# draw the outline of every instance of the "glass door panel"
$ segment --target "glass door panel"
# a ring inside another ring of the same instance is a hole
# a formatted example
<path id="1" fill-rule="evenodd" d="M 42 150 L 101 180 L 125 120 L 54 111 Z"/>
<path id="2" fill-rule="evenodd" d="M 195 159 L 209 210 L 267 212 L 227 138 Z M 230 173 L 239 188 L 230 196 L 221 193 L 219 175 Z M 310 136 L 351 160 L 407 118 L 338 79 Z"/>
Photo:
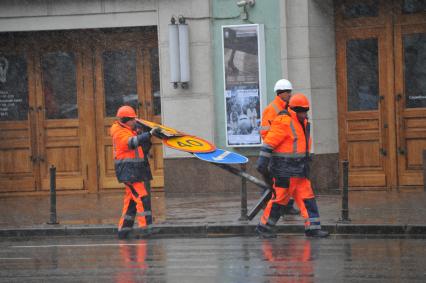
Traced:
<path id="1" fill-rule="evenodd" d="M 348 93 L 348 111 L 363 111 L 378 110 L 379 92 L 378 67 L 378 43 L 377 38 L 371 38 L 369 39 L 352 39 L 347 42 L 347 71 Z"/>
<path id="2" fill-rule="evenodd" d="M 84 177 L 83 162 L 80 128 L 78 105 L 79 102 L 78 95 L 80 91 L 77 81 L 82 85 L 81 71 L 78 70 L 81 58 L 77 51 L 63 50 L 55 50 L 41 51 L 39 56 L 40 60 L 40 78 L 42 87 L 39 91 L 38 101 L 41 101 L 37 108 L 39 116 L 39 129 L 42 140 L 39 146 L 39 153 L 40 169 L 42 181 L 42 190 L 48 190 L 50 184 L 49 173 L 49 169 L 52 165 L 56 167 L 57 185 L 57 190 L 84 189 Z M 52 43 L 60 39 L 56 37 L 49 38 Z"/>
<path id="3" fill-rule="evenodd" d="M 55 52 L 42 55 L 43 93 L 46 119 L 78 119 L 77 95 L 75 54 L 70 52 Z"/>
<path id="4" fill-rule="evenodd" d="M 386 109 L 381 103 L 386 92 L 385 79 L 379 71 L 386 68 L 385 54 L 381 53 L 384 49 L 384 38 L 380 29 L 369 29 L 367 30 L 355 30 L 337 35 L 337 63 L 339 84 L 338 85 L 340 148 L 341 159 L 348 159 L 350 168 L 349 183 L 350 187 L 377 188 L 382 188 L 388 185 L 386 174 L 388 157 L 387 152 L 387 144 L 385 138 L 387 134 L 385 125 Z"/>
<path id="5" fill-rule="evenodd" d="M 404 58 L 404 66 L 403 70 L 404 74 L 404 88 L 406 104 L 405 104 L 406 108 L 426 108 L 426 33 L 414 33 L 414 34 L 403 35 L 402 41 Z"/>
<path id="6" fill-rule="evenodd" d="M 115 117 L 118 108 L 123 105 L 129 105 L 136 109 L 138 108 L 138 95 L 137 88 L 136 65 L 136 50 L 115 50 L 113 51 L 106 51 L 102 53 L 104 76 L 103 80 L 104 82 L 105 104 L 105 109 L 106 117 Z"/>
<path id="7" fill-rule="evenodd" d="M 32 65 L 28 60 L 28 56 L 21 54 L 2 52 L 0 48 L 0 152 L 0 192 L 34 191 L 36 187 L 36 181 L 37 169 L 33 161 L 35 161 L 34 150 L 34 144 L 31 119 L 34 115 L 33 108 L 29 103 L 29 76 L 28 71 Z"/>
<path id="8" fill-rule="evenodd" d="M 398 177 L 398 182 L 400 186 L 423 186 L 423 151 L 426 150 L 426 25 L 421 25 L 405 25 L 396 27 L 395 35 L 396 39 L 395 54 L 395 78 L 397 109 L 397 121 L 398 125 L 397 129 Z"/>

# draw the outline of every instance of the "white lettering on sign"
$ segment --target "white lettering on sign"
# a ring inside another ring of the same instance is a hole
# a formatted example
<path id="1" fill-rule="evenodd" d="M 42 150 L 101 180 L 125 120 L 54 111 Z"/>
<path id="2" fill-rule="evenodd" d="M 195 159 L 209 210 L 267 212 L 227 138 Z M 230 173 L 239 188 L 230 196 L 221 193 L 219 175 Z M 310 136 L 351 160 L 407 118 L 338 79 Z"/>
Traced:
<path id="1" fill-rule="evenodd" d="M 420 95 L 416 95 L 418 96 L 409 96 L 409 99 L 412 100 L 417 100 L 426 99 L 426 96 Z"/>
<path id="2" fill-rule="evenodd" d="M 228 151 L 224 151 L 223 153 L 216 157 L 213 157 L 213 160 L 219 161 L 224 159 L 224 158 L 230 154 L 232 153 Z"/>

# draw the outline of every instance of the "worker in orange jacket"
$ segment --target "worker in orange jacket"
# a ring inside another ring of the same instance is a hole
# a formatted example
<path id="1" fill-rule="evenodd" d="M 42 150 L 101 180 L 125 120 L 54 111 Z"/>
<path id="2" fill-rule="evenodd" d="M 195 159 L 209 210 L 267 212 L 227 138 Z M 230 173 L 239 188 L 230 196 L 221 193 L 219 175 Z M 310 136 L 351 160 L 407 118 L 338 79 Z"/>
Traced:
<path id="1" fill-rule="evenodd" d="M 125 184 L 125 189 L 124 204 L 118 228 L 118 236 L 121 240 L 127 238 L 133 227 L 136 218 L 139 227 L 144 233 L 149 233 L 149 225 L 152 224 L 151 205 L 149 194 L 145 187 L 144 182 L 152 180 L 152 176 L 147 158 L 146 157 L 151 146 L 151 136 L 150 132 L 138 132 L 135 119 L 137 115 L 131 106 L 123 106 L 118 109 L 116 116 L 120 119 L 112 124 L 110 131 L 113 142 L 113 153 L 116 176 L 119 182 Z"/>
<path id="2" fill-rule="evenodd" d="M 282 207 L 288 204 L 290 197 L 293 197 L 301 211 L 301 215 L 305 220 L 305 235 L 311 237 L 327 237 L 329 232 L 321 230 L 318 208 L 313 191 L 308 177 L 309 173 L 309 165 L 311 140 L 310 135 L 310 125 L 308 121 L 307 113 L 310 107 L 308 99 L 302 94 L 293 94 L 289 101 L 289 109 L 281 111 L 272 123 L 271 127 L 264 140 L 256 165 L 257 170 L 263 174 L 268 171 L 270 159 L 272 158 L 271 174 L 274 182 L 273 186 L 274 194 L 264 210 L 263 214 L 257 227 L 256 231 L 261 237 L 268 238 L 276 237 L 273 228 L 280 217 Z"/>
<path id="3" fill-rule="evenodd" d="M 293 89 L 292 85 L 289 80 L 284 79 L 280 79 L 275 83 L 274 90 L 276 96 L 272 102 L 265 108 L 262 114 L 262 118 L 260 132 L 263 141 L 270 129 L 272 122 L 278 115 L 281 111 L 287 109 L 288 103 Z M 299 215 L 300 211 L 294 207 L 294 200 L 290 199 L 288 204 L 283 207 L 282 214 Z M 271 179 L 269 174 L 263 175 L 265 182 L 271 184 Z"/>

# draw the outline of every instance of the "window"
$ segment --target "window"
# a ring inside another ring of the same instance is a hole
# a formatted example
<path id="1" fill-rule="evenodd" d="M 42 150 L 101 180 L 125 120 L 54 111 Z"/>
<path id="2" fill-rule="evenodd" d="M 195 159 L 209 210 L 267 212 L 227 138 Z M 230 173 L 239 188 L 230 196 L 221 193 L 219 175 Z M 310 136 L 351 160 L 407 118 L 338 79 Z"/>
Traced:
<path id="1" fill-rule="evenodd" d="M 404 62 L 404 86 L 406 101 L 406 108 L 413 108 L 426 107 L 426 33 L 418 33 L 416 34 L 405 35 L 403 38 Z"/>
<path id="2" fill-rule="evenodd" d="M 43 92 L 45 106 L 46 110 L 45 114 L 47 119 L 74 119 L 78 117 L 77 97 L 75 57 L 74 53 L 68 52 L 53 52 L 42 55 L 42 62 Z"/>
<path id="3" fill-rule="evenodd" d="M 344 17 L 350 19 L 350 18 L 373 17 L 377 17 L 379 12 L 379 5 L 378 0 L 353 1 L 349 0 L 345 0 L 344 2 L 343 0 L 343 11 Z"/>
<path id="4" fill-rule="evenodd" d="M 129 105 L 136 109 L 138 108 L 137 78 L 136 77 L 136 50 L 117 50 L 115 51 L 107 51 L 103 53 L 104 91 L 105 89 L 105 112 L 107 117 L 114 117 L 118 108 L 123 105 Z"/>
<path id="5" fill-rule="evenodd" d="M 26 59 L 24 56 L 16 55 L 5 55 L 0 53 L 0 121 L 8 121 L 27 120 L 28 114 L 28 80 Z"/>
<path id="6" fill-rule="evenodd" d="M 353 111 L 374 110 L 378 109 L 379 86 L 378 75 L 378 42 L 376 38 L 369 39 L 363 39 L 349 40 L 347 43 L 347 80 L 348 102 L 348 111 Z"/>

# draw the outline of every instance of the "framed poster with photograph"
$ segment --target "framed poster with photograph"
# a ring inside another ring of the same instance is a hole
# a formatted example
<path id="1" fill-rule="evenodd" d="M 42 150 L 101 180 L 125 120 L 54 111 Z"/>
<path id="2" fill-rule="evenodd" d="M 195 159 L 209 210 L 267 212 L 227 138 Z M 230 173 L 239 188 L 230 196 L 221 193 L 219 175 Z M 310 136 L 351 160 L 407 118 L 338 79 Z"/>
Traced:
<path id="1" fill-rule="evenodd" d="M 222 26 L 223 52 L 224 80 L 224 88 L 226 123 L 226 136 L 227 146 L 232 147 L 237 147 L 260 146 L 262 143 L 259 131 L 262 110 L 265 97 L 264 92 L 265 73 L 263 25 L 257 24 L 242 25 Z"/>

